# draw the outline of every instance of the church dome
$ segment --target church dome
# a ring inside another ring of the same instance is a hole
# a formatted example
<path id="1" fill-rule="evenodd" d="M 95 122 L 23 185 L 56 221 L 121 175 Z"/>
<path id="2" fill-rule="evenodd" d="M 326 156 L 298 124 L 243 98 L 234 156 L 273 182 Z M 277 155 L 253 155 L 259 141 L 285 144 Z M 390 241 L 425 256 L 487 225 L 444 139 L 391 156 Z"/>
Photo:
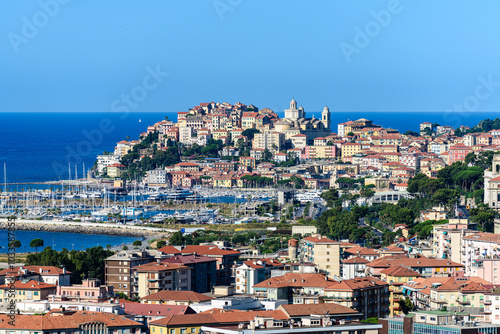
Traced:
<path id="1" fill-rule="evenodd" d="M 329 109 L 326 105 L 323 110 L 323 112 L 329 112 Z"/>

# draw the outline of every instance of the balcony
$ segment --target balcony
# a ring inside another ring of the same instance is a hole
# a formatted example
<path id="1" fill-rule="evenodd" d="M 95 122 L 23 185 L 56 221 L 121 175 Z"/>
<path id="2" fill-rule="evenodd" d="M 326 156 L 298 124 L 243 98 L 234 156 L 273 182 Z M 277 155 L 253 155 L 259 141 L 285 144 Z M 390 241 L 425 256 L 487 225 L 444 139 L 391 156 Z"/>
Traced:
<path id="1" fill-rule="evenodd" d="M 484 301 L 484 305 L 491 305 L 491 300 L 487 299 L 485 300 Z"/>
<path id="2" fill-rule="evenodd" d="M 432 298 L 431 297 L 430 302 L 431 302 L 439 304 L 445 304 L 448 302 L 444 299 L 441 300 Z M 458 303 L 458 300 L 457 301 Z"/>
<path id="3" fill-rule="evenodd" d="M 485 308 L 483 311 L 484 314 L 491 314 L 492 312 L 490 308 Z"/>
<path id="4" fill-rule="evenodd" d="M 455 301 L 462 305 L 466 305 L 470 304 L 470 302 L 469 298 L 459 298 Z"/>

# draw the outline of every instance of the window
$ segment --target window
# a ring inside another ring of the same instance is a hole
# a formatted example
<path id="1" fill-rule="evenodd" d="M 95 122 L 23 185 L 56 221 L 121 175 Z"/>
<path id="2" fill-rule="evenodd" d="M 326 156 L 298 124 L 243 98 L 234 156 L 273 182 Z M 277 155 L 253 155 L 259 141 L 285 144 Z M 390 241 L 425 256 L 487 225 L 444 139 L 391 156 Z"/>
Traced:
<path id="1" fill-rule="evenodd" d="M 186 328 L 182 328 L 181 330 L 180 328 L 180 334 L 186 334 Z"/>
<path id="2" fill-rule="evenodd" d="M 196 328 L 191 328 L 191 333 L 196 333 Z"/>
<path id="3" fill-rule="evenodd" d="M 170 334 L 175 334 L 176 332 L 176 330 L 175 329 L 171 329 L 170 332 Z"/>

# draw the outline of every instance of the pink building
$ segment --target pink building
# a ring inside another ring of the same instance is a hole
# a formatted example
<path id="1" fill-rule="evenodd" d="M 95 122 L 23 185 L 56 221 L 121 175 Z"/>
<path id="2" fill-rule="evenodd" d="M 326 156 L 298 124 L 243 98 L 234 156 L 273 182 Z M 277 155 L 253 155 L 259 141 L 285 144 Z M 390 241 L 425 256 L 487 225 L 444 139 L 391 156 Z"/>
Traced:
<path id="1" fill-rule="evenodd" d="M 500 284 L 499 274 L 500 276 L 500 261 L 498 258 L 492 259 L 483 258 L 485 259 L 476 259 L 474 263 L 473 263 L 471 267 L 470 276 L 476 276 L 481 278 L 493 284 Z"/>
<path id="2" fill-rule="evenodd" d="M 81 285 L 61 286 L 57 286 L 56 295 L 48 296 L 54 301 L 61 301 L 65 300 L 74 301 L 101 302 L 106 301 L 114 297 L 113 286 L 100 285 L 100 279 L 85 279 Z"/>

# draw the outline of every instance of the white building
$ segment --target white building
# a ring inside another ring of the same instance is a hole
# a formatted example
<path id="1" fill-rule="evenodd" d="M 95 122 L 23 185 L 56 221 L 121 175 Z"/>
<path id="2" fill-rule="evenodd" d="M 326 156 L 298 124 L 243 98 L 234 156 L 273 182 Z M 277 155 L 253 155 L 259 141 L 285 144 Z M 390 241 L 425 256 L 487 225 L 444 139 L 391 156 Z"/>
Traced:
<path id="1" fill-rule="evenodd" d="M 166 184 L 167 182 L 167 171 L 162 169 L 157 169 L 153 170 L 147 171 L 147 182 L 149 185 L 154 184 Z"/>
<path id="2" fill-rule="evenodd" d="M 273 259 L 262 259 L 260 260 L 252 260 L 246 261 L 240 266 L 235 269 L 236 271 L 236 293 L 253 294 L 253 286 L 271 277 L 271 270 L 282 269 L 285 267 L 281 262 Z"/>
<path id="3" fill-rule="evenodd" d="M 191 145 L 192 142 L 193 128 L 189 127 L 179 127 L 179 142 L 186 145 Z"/>
<path id="4" fill-rule="evenodd" d="M 361 257 L 353 257 L 343 261 L 342 272 L 342 276 L 343 280 L 347 280 L 366 276 L 366 264 L 370 262 L 370 261 Z"/>
<path id="5" fill-rule="evenodd" d="M 33 300 L 27 301 L 16 301 L 16 307 L 22 314 L 35 314 L 46 313 L 54 309 L 58 309 L 65 308 L 69 310 L 73 310 L 95 312 L 103 312 L 117 314 L 124 314 L 124 309 L 122 304 L 108 302 L 104 303 L 88 302 L 55 301 L 49 300 L 41 300 L 37 301 Z"/>
<path id="6" fill-rule="evenodd" d="M 469 277 L 474 270 L 473 266 L 477 266 L 481 259 L 497 259 L 500 263 L 500 234 L 486 233 L 480 232 L 462 238 L 462 264 L 464 264 L 464 275 Z"/>
<path id="7" fill-rule="evenodd" d="M 99 174 L 102 173 L 104 168 L 108 166 L 113 164 L 120 163 L 120 156 L 116 155 L 98 155 L 97 158 L 97 170 Z"/>

